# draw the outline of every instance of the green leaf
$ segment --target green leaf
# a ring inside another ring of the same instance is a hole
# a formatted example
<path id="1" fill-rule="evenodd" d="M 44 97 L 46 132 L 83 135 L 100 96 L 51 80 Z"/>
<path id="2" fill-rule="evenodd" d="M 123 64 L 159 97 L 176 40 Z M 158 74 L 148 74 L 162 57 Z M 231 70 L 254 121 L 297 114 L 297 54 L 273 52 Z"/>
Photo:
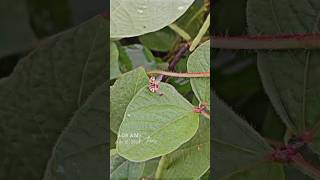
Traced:
<path id="1" fill-rule="evenodd" d="M 197 48 L 189 57 L 187 64 L 188 72 L 209 72 L 210 70 L 210 41 L 206 41 Z M 200 103 L 208 103 L 209 106 L 210 104 L 210 78 L 191 78 L 190 81 L 193 90 Z"/>
<path id="2" fill-rule="evenodd" d="M 111 149 L 110 152 L 110 179 L 113 180 L 119 180 L 123 179 L 134 180 L 140 180 L 142 176 L 144 170 L 145 164 L 145 162 L 138 162 L 140 163 L 135 162 L 131 162 L 119 156 L 115 149 Z"/>
<path id="3" fill-rule="evenodd" d="M 145 71 L 142 67 L 141 67 L 127 73 L 121 75 L 119 78 L 110 89 L 110 127 L 113 132 L 117 134 L 121 123 L 124 117 L 125 112 L 128 105 L 138 91 L 143 87 L 148 84 L 148 77 Z"/>
<path id="4" fill-rule="evenodd" d="M 258 51 L 258 66 L 265 89 L 273 104 L 277 112 L 286 125 L 293 133 L 298 134 L 314 128 L 319 121 L 320 96 L 318 96 L 320 89 L 319 83 L 320 53 L 318 50 L 292 50 L 288 51 Z M 320 8 L 320 1 L 315 1 L 310 2 L 308 1 L 298 1 L 294 3 L 288 0 L 275 1 L 271 3 L 267 1 L 253 0 L 248 1 L 248 21 L 250 34 L 271 34 L 290 33 L 310 33 L 319 31 L 318 22 L 318 11 Z M 320 132 L 317 128 L 316 140 L 313 144 L 313 147 L 319 154 L 320 150 L 320 140 L 319 142 Z M 291 4 L 288 6 L 283 6 L 283 4 Z M 273 18 L 264 18 L 268 16 Z M 272 17 L 269 13 L 272 12 Z"/>
<path id="5" fill-rule="evenodd" d="M 36 38 L 32 29 L 29 22 L 30 22 L 27 4 L 25 0 L 1 0 L 0 5 L 0 20 L 1 24 L 0 33 L 0 58 L 2 57 L 18 51 L 23 51 L 28 49 L 36 40 Z"/>
<path id="6" fill-rule="evenodd" d="M 145 47 L 140 44 L 131 44 L 133 45 L 125 46 L 123 48 L 130 59 L 134 69 L 135 68 L 142 66 L 147 70 L 150 70 L 157 69 L 158 63 L 157 63 L 155 58 L 152 53 L 149 49 Z"/>
<path id="7" fill-rule="evenodd" d="M 186 12 L 186 10 L 190 7 L 194 0 L 182 0 L 178 1 L 174 0 L 169 0 L 165 1 L 159 0 L 147 1 L 143 1 L 135 2 L 137 1 L 117 0 L 111 0 L 111 10 L 110 14 L 112 14 L 110 24 L 110 34 L 111 38 L 120 38 L 137 36 L 151 32 L 159 30 L 172 23 Z"/>
<path id="8" fill-rule="evenodd" d="M 264 162 L 266 163 L 262 163 L 255 165 L 255 166 L 236 173 L 231 175 L 225 179 L 236 180 L 258 180 L 256 179 L 263 180 L 269 180 L 273 179 L 278 180 L 285 180 L 285 176 L 282 165 L 278 163 L 268 163 Z"/>
<path id="9" fill-rule="evenodd" d="M 193 106 L 181 95 L 177 92 L 173 86 L 165 83 L 160 83 L 160 91 L 164 94 L 161 96 L 150 91 L 147 86 L 144 87 L 137 93 L 129 104 L 126 110 L 123 121 L 119 129 L 117 144 L 117 149 L 120 155 L 132 161 L 144 161 L 149 159 L 167 154 L 175 150 L 184 143 L 191 139 L 195 134 L 198 128 L 199 120 L 199 114 L 193 112 Z"/>
<path id="10" fill-rule="evenodd" d="M 176 21 L 175 22 L 179 27 L 183 27 L 183 28 L 191 37 L 195 37 L 198 33 L 202 25 L 204 20 L 204 15 L 210 10 L 206 7 L 205 6 L 205 1 L 201 1 L 197 0 L 198 1 L 194 1 L 194 2 L 182 16 Z"/>
<path id="11" fill-rule="evenodd" d="M 152 159 L 145 162 L 145 166 L 144 171 L 142 177 L 146 179 L 153 179 L 155 178 L 155 174 L 159 163 L 160 158 L 154 158 L 156 159 Z"/>
<path id="12" fill-rule="evenodd" d="M 110 42 L 110 79 L 113 79 L 119 76 L 121 73 L 119 69 L 119 65 L 118 60 L 119 56 L 119 52 L 115 43 L 114 42 Z"/>
<path id="13" fill-rule="evenodd" d="M 49 159 L 53 148 L 60 134 L 76 112 L 83 104 L 98 85 L 100 85 L 106 80 L 107 74 L 105 70 L 107 67 L 107 42 L 105 38 L 98 38 L 107 36 L 105 25 L 106 21 L 104 17 L 98 16 L 77 27 L 50 38 L 45 41 L 33 52 L 26 57 L 20 60 L 12 74 L 7 78 L 0 80 L 0 117 L 1 121 L 0 130 L 1 131 L 0 142 L 1 147 L 5 147 L 0 149 L 0 160 L 1 164 L 0 177 L 3 179 L 13 179 L 17 180 L 32 179 L 41 179 L 48 159 Z"/>
<path id="14" fill-rule="evenodd" d="M 152 50 L 156 51 L 160 51 L 164 52 L 169 51 L 173 48 L 174 44 L 177 39 L 177 34 L 168 27 L 166 27 L 158 31 L 149 33 L 144 35 L 140 36 L 139 37 L 140 42 L 146 47 L 147 47 Z"/>
<path id="15" fill-rule="evenodd" d="M 157 172 L 157 178 L 162 179 L 198 179 L 209 169 L 210 165 L 210 121 L 207 119 L 201 116 L 199 128 L 195 136 L 191 140 L 184 144 L 179 148 L 175 151 L 162 157 L 160 161 L 161 166 L 159 165 Z"/>
<path id="16" fill-rule="evenodd" d="M 282 167 L 275 163 L 269 163 L 264 159 L 267 154 L 271 152 L 272 148 L 267 144 L 259 134 L 242 119 L 231 110 L 231 109 L 215 96 L 213 99 L 214 107 L 213 118 L 215 122 L 212 130 L 213 134 L 211 140 L 213 144 L 213 156 L 211 161 L 215 162 L 215 169 L 213 172 L 213 179 L 238 179 L 230 177 L 239 177 L 244 176 L 246 180 L 256 180 L 257 178 L 256 174 L 261 175 L 258 177 L 269 177 L 269 179 L 283 179 L 283 171 Z M 267 167 L 268 171 L 262 170 L 266 168 L 259 168 L 262 166 Z"/>
<path id="17" fill-rule="evenodd" d="M 89 97 L 87 101 L 75 114 L 68 125 L 60 136 L 53 150 L 53 154 L 48 164 L 44 180 L 62 180 L 66 179 L 73 180 L 102 179 L 107 178 L 106 169 L 107 167 L 105 161 L 106 159 L 105 154 L 105 150 L 107 142 L 105 137 L 107 129 L 106 117 L 108 117 L 107 106 L 107 84 L 104 85 L 96 89 L 93 94 Z"/>

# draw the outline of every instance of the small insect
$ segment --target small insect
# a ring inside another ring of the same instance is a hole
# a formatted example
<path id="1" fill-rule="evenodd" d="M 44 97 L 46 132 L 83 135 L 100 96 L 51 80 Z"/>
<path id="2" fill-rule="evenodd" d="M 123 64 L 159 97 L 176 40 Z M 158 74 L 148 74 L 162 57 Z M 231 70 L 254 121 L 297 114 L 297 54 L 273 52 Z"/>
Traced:
<path id="1" fill-rule="evenodd" d="M 152 76 L 153 77 L 150 77 L 149 81 L 149 85 L 148 87 L 151 92 L 156 93 L 161 96 L 164 94 L 160 92 L 160 87 L 159 85 L 160 81 L 156 79 L 156 78 Z"/>

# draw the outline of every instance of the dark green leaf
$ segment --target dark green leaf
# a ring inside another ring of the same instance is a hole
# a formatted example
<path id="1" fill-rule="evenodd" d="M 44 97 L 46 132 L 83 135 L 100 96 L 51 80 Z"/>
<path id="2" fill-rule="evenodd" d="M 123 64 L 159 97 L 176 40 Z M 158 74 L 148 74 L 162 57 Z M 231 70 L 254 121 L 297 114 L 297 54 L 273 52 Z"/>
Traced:
<path id="1" fill-rule="evenodd" d="M 167 27 L 155 32 L 149 33 L 139 37 L 139 39 L 144 46 L 147 47 L 152 50 L 157 51 L 163 51 L 163 52 L 172 50 L 173 47 L 176 40 L 177 40 L 177 36 L 176 33 L 169 28 Z"/>
<path id="2" fill-rule="evenodd" d="M 96 89 L 93 94 L 89 97 L 87 101 L 75 114 L 68 125 L 60 136 L 55 147 L 47 168 L 44 180 L 62 180 L 66 179 L 71 180 L 104 179 L 107 177 L 106 170 L 107 166 L 105 162 L 107 158 L 105 157 L 107 140 L 106 141 L 107 124 L 106 120 L 108 116 L 107 107 L 107 86 L 106 84 Z"/>
<path id="3" fill-rule="evenodd" d="M 107 21 L 101 16 L 97 16 L 91 20 L 71 30 L 52 37 L 47 40 L 36 50 L 20 61 L 11 75 L 7 78 L 0 80 L 0 117 L 1 121 L 0 130 L 1 134 L 0 139 L 1 148 L 0 153 L 0 158 L 1 166 L 0 175 L 1 179 L 28 180 L 28 179 L 37 180 L 41 179 L 44 170 L 53 148 L 59 136 L 74 114 L 82 105 L 97 86 L 105 82 L 107 75 L 107 43 L 106 38 L 101 38 L 107 35 L 105 26 Z"/>
<path id="4" fill-rule="evenodd" d="M 29 20 L 28 8 L 25 0 L 0 0 L 0 20 L 1 24 L 0 33 L 0 57 L 19 51 L 27 50 L 32 44 L 36 42 L 36 38 L 32 29 L 29 23 L 30 19 Z"/>
<path id="5" fill-rule="evenodd" d="M 320 98 L 318 95 L 320 88 L 318 81 L 320 64 L 319 60 L 320 54 L 319 50 L 293 50 L 289 51 L 260 51 L 258 54 L 258 66 L 263 82 L 265 88 L 276 110 L 289 129 L 297 135 L 313 128 L 316 124 L 320 122 L 319 118 Z M 307 1 L 307 0 L 293 2 L 288 0 L 274 1 L 248 0 L 248 16 L 249 30 L 251 34 L 265 34 L 296 33 L 310 33 L 319 31 L 319 19 L 320 1 L 314 0 Z M 312 146 L 318 152 L 320 152 L 320 141 L 315 140 Z M 316 140 L 320 135 L 320 130 L 316 129 Z"/>
<path id="6" fill-rule="evenodd" d="M 242 119 L 231 110 L 231 109 L 215 96 L 214 95 L 213 102 L 214 111 L 213 113 L 215 122 L 212 130 L 213 134 L 211 140 L 213 144 L 213 156 L 211 161 L 215 162 L 215 169 L 213 172 L 213 179 L 235 179 L 242 178 L 248 180 L 256 180 L 258 176 L 261 177 L 267 177 L 270 179 L 282 180 L 284 178 L 282 166 L 275 163 L 268 163 L 265 159 L 266 155 L 271 152 L 271 148 L 255 130 L 251 127 Z"/>

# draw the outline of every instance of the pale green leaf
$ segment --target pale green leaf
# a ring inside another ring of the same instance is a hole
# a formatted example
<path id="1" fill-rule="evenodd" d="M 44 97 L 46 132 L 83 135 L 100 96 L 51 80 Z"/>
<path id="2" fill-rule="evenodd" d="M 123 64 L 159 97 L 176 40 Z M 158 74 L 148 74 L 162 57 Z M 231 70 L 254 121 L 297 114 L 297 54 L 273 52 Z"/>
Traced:
<path id="1" fill-rule="evenodd" d="M 199 128 L 195 136 L 191 140 L 184 144 L 179 148 L 175 151 L 162 157 L 160 161 L 161 166 L 158 167 L 157 174 L 156 178 L 163 179 L 197 179 L 201 177 L 210 167 L 210 121 L 207 119 L 201 116 Z"/>
<path id="2" fill-rule="evenodd" d="M 118 60 L 119 56 L 119 52 L 115 43 L 114 42 L 110 42 L 110 79 L 113 79 L 119 76 L 121 73 L 119 69 L 119 64 Z"/>
<path id="3" fill-rule="evenodd" d="M 213 102 L 214 110 L 213 114 L 214 124 L 212 132 L 213 134 L 211 140 L 213 144 L 213 156 L 211 160 L 215 163 L 213 174 L 213 179 L 237 179 L 237 177 L 246 177 L 246 180 L 256 180 L 257 178 L 256 174 L 258 174 L 262 177 L 266 176 L 270 179 L 276 179 L 283 180 L 283 171 L 282 167 L 275 163 L 268 163 L 265 159 L 266 155 L 272 152 L 272 149 L 257 132 L 220 100 L 214 95 Z M 259 166 L 267 166 L 268 171 L 264 170 Z"/>
<path id="4" fill-rule="evenodd" d="M 148 77 L 145 71 L 142 67 L 141 67 L 127 73 L 121 75 L 119 78 L 110 89 L 110 127 L 113 132 L 117 134 L 118 132 L 119 127 L 124 117 L 125 112 L 127 107 L 129 103 L 137 92 L 148 83 Z"/>
<path id="5" fill-rule="evenodd" d="M 105 24 L 107 23 L 104 17 L 98 16 L 77 27 L 47 39 L 34 51 L 24 58 L 20 60 L 12 74 L 8 77 L 0 81 L 0 115 L 1 123 L 0 127 L 1 131 L 0 142 L 1 147 L 0 160 L 1 164 L 0 175 L 1 179 L 11 179 L 18 180 L 33 179 L 37 180 L 42 178 L 44 170 L 53 148 L 59 136 L 75 113 L 83 104 L 96 87 L 106 81 L 107 73 L 107 42 L 105 38 L 99 38 L 107 35 Z"/>
<path id="6" fill-rule="evenodd" d="M 111 16 L 110 20 L 110 34 L 111 38 L 120 38 L 137 36 L 151 32 L 159 30 L 172 23 L 185 13 L 188 8 L 190 7 L 194 0 L 165 0 L 167 1 L 159 0 L 139 1 L 117 0 L 111 0 L 110 5 L 111 3 L 110 12 Z"/>
<path id="7" fill-rule="evenodd" d="M 107 106 L 107 84 L 104 84 L 95 90 L 93 94 L 89 97 L 87 101 L 75 114 L 68 125 L 60 136 L 53 150 L 53 154 L 48 164 L 44 180 L 62 180 L 66 179 L 71 180 L 104 179 L 107 177 L 106 169 L 107 167 L 106 163 L 105 150 L 107 142 L 106 137 L 107 125 L 106 118 L 108 117 Z"/>
<path id="8" fill-rule="evenodd" d="M 188 72 L 209 72 L 210 70 L 210 41 L 206 41 L 197 48 L 189 57 L 187 64 Z M 201 103 L 208 103 L 209 106 L 210 104 L 210 78 L 204 77 L 200 77 L 202 78 L 191 78 L 190 81 L 193 91 L 200 102 Z"/>
<path id="9" fill-rule="evenodd" d="M 117 149 L 120 155 L 132 161 L 144 161 L 156 157 L 167 154 L 175 150 L 184 143 L 191 139 L 197 131 L 199 122 L 199 114 L 193 112 L 193 106 L 181 95 L 176 91 L 174 87 L 166 83 L 160 83 L 160 89 L 163 94 L 162 96 L 159 95 L 150 91 L 147 86 L 144 87 L 137 93 L 129 104 L 126 110 L 123 121 L 119 129 L 117 144 Z"/>
<path id="10" fill-rule="evenodd" d="M 129 161 L 118 155 L 118 154 L 115 149 L 111 149 L 110 152 L 110 179 L 113 180 L 140 180 L 142 176 L 144 170 L 145 164 L 145 162 L 133 162 Z"/>

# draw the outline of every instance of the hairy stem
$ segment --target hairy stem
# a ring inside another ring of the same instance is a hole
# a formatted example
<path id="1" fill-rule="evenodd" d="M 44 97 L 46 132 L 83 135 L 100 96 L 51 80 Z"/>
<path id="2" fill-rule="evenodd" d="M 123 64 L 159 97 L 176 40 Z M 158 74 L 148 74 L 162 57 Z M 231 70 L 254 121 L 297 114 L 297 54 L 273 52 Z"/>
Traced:
<path id="1" fill-rule="evenodd" d="M 169 70 L 171 71 L 175 71 L 176 66 L 181 59 L 184 54 L 188 51 L 189 45 L 190 44 L 184 44 L 178 51 L 174 58 L 170 63 L 168 67 Z"/>
<path id="2" fill-rule="evenodd" d="M 201 115 L 202 115 L 206 118 L 210 120 L 210 114 L 205 111 L 201 111 Z"/>
<path id="3" fill-rule="evenodd" d="M 148 74 L 160 74 L 168 76 L 177 77 L 187 77 L 191 78 L 198 77 L 210 77 L 210 71 L 208 72 L 197 72 L 181 73 L 170 72 L 158 70 L 151 70 L 153 71 L 149 71 Z"/>
<path id="4" fill-rule="evenodd" d="M 315 49 L 320 48 L 320 33 L 310 33 L 308 34 L 288 34 L 272 35 L 250 36 L 223 37 L 215 36 L 211 37 L 211 45 L 213 48 L 230 49 Z"/>
<path id="5" fill-rule="evenodd" d="M 294 164 L 299 167 L 306 171 L 307 173 L 312 175 L 313 176 L 317 177 L 317 179 L 320 178 L 320 170 L 317 168 L 313 166 L 313 165 L 306 161 L 304 159 L 300 154 L 297 154 L 293 159 Z"/>

